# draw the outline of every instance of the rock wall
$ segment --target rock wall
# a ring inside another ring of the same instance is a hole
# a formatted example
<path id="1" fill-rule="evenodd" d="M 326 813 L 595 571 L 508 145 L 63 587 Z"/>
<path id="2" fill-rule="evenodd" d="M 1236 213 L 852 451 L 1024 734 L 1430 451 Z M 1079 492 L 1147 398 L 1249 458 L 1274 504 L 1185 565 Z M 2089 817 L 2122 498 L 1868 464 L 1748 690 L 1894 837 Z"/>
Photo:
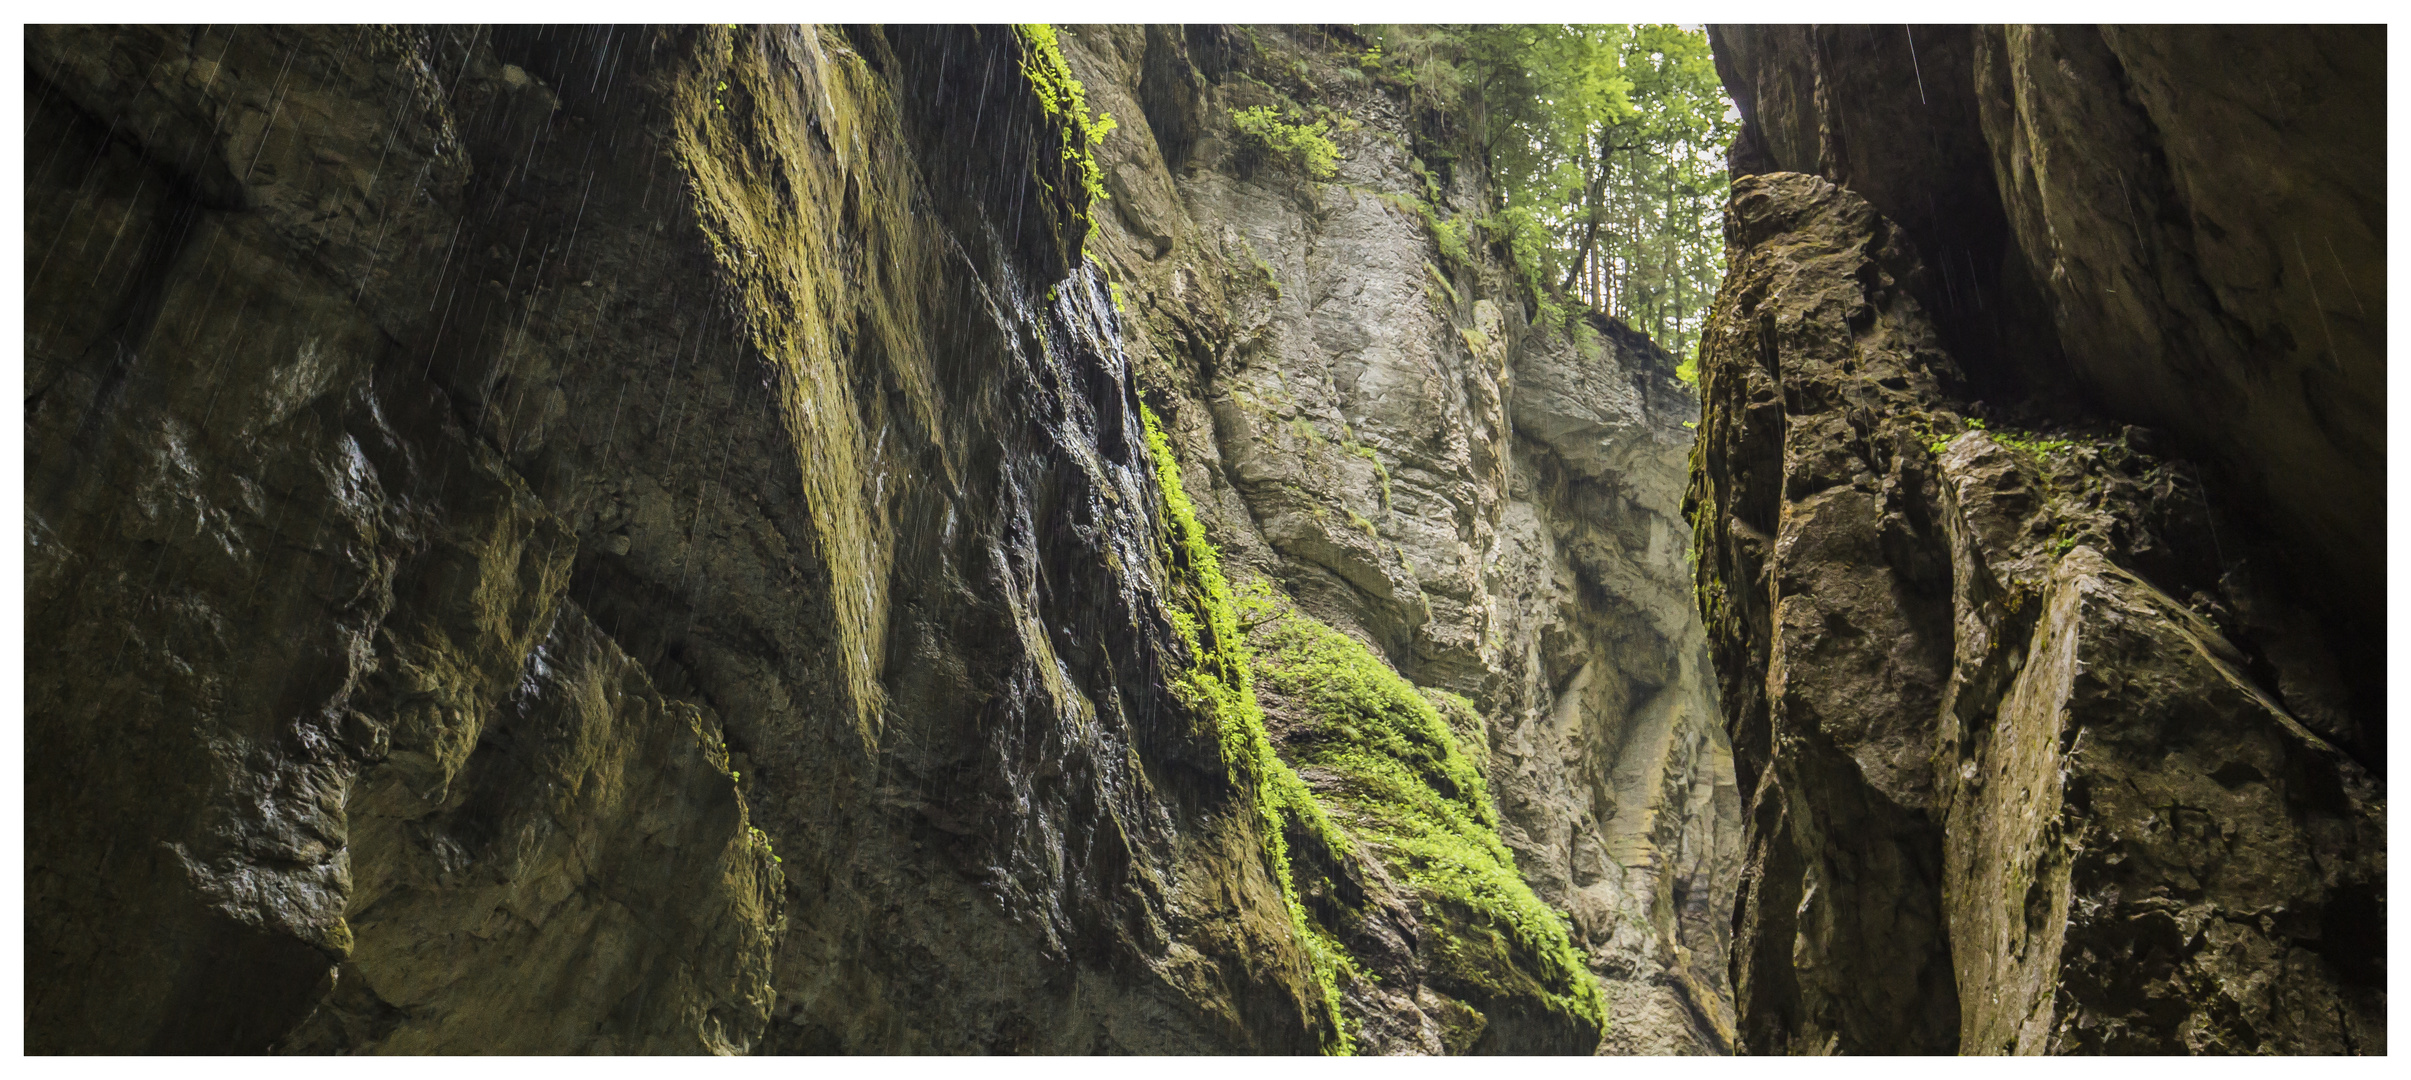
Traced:
<path id="1" fill-rule="evenodd" d="M 2307 215 L 2341 234 L 2369 210 L 2348 195 L 2367 168 L 2324 125 L 2351 125 L 2340 87 L 2366 81 L 2367 55 L 2328 30 L 2271 32 L 2269 79 L 2235 93 L 2276 96 L 2319 119 L 2249 150 L 2243 175 L 2289 193 L 2251 206 L 2187 178 L 2252 127 L 2207 117 L 2228 94 L 2178 92 L 2166 56 L 2193 56 L 2192 78 L 2245 63 L 2236 42 L 2191 30 L 1932 30 L 1716 28 L 1726 79 L 1752 123 L 1735 150 L 1727 272 L 1704 348 L 1700 454 L 1692 485 L 1700 590 L 1748 812 L 1748 851 L 1732 946 L 1741 1044 L 1756 1053 L 2384 1052 L 2383 682 L 2360 636 L 2376 594 L 2340 597 L 2322 579 L 2379 580 L 2375 524 L 2377 460 L 2348 448 L 2376 430 L 2314 396 L 2294 373 L 2346 352 L 2287 352 L 2329 307 L 2289 306 L 2327 271 L 2289 272 L 2265 239 Z M 2146 218 L 2078 222 L 2072 213 L 2113 214 L 2122 158 L 2150 145 L 2122 174 L 2157 207 Z M 2295 513 L 2304 490 L 2279 483 L 2334 459 L 2324 517 Z M 2247 392 L 2223 399 L 2219 375 L 2184 366 L 2224 355 Z M 1900 89 L 1921 78 L 1934 113 L 1904 120 Z M 2378 409 L 2374 382 L 2354 391 L 2355 409 Z M 2335 274 L 2363 279 L 2339 247 Z"/>
<path id="2" fill-rule="evenodd" d="M 2384 42 L 2366 27 L 2332 26 L 2253 34 L 2234 27 L 2005 28 L 1978 36 L 1975 77 L 1992 162 L 2018 249 L 2043 289 L 2069 362 L 2112 414 L 2168 431 L 2199 457 L 2216 462 L 2288 542 L 2305 550 L 2302 578 L 2320 599 L 2383 640 L 2385 305 L 2370 303 L 2385 290 L 2384 161 L 2368 134 L 2383 126 Z M 2252 72 L 2250 79 L 2217 78 L 2219 70 Z"/>
<path id="3" fill-rule="evenodd" d="M 1160 668 L 1180 662 L 1156 590 L 1153 476 L 1100 283 L 1069 268 L 1080 242 L 1047 142 L 1057 127 L 1027 83 L 1022 42 L 998 32 L 38 28 L 28 33 L 37 167 L 29 180 L 28 557 L 29 697 L 28 1046 L 39 1051 L 1313 1050 L 1326 1030 L 1241 791 L 1161 692 Z M 985 85 L 993 107 L 978 132 L 954 132 L 955 103 L 894 91 Z"/>
<path id="4" fill-rule="evenodd" d="M 1746 120 L 1733 160 L 1736 172 L 1811 172 L 1853 189 L 1912 237 L 1928 270 L 1920 299 L 1980 398 L 2048 400 L 2053 415 L 2090 415 L 2151 427 L 2197 464 L 2232 531 L 2248 531 L 2290 553 L 2257 569 L 2310 600 L 2361 715 L 2384 713 L 2382 582 L 2384 578 L 2384 305 L 2383 159 L 2367 133 L 2383 128 L 2383 37 L 2361 27 L 1988 27 L 1712 26 L 1720 72 Z M 2385 760 L 2382 726 L 2344 738 L 2374 764 Z"/>
<path id="5" fill-rule="evenodd" d="M 1604 319 L 1539 330 L 1489 253 L 1449 258 L 1397 194 L 1419 190 L 1410 110 L 1385 90 L 1346 81 L 1334 42 L 1269 31 L 737 28 L 33 28 L 28 37 L 27 450 L 27 1047 L 38 1052 L 1459 1052 L 1724 1051 L 1733 1041 L 1723 957 L 1738 838 L 1736 792 L 1679 555 L 1688 543 L 1674 491 L 1697 402 L 1654 346 Z M 1163 416 L 1172 473 L 1245 592 L 1263 705 L 1250 721 L 1192 692 L 1239 645 L 1196 631 L 1205 580 L 1141 404 Z M 1230 116 L 1266 90 L 1363 109 L 1335 183 L 1300 183 L 1236 146 Z M 1358 706 L 1408 738 L 1370 748 L 1417 771 L 1403 802 L 1367 797 L 1307 654 L 1355 664 Z M 1094 148 L 1109 201 L 1090 201 L 1077 75 L 1123 127 Z M 1444 817 L 1462 860 L 1403 851 L 1414 813 Z M 1457 174 L 1440 195 L 1446 213 L 1476 205 L 1480 177 Z"/>
<path id="6" fill-rule="evenodd" d="M 1162 415 L 1202 522 L 1237 573 L 1356 638 L 1417 685 L 1462 696 L 1483 719 L 1480 742 L 1506 845 L 1540 899 L 1564 912 L 1609 1005 L 1603 1052 L 1724 1052 L 1731 1044 L 1724 927 L 1738 851 L 1737 797 L 1683 555 L 1689 534 L 1678 505 L 1697 400 L 1653 343 L 1606 319 L 1536 329 L 1498 259 L 1484 251 L 1453 259 L 1434 238 L 1433 220 L 1480 212 L 1480 179 L 1464 170 L 1443 181 L 1422 158 L 1417 111 L 1353 66 L 1363 44 L 1309 30 L 1111 27 L 1070 34 L 1067 54 L 1096 102 L 1124 124 L 1098 151 L 1112 198 L 1099 212 L 1098 253 L 1115 275 L 1143 385 Z M 1336 117 L 1337 176 L 1320 183 L 1251 147 L 1229 116 L 1259 105 Z M 1444 1049 L 1447 1019 L 1412 987 L 1389 977 L 1350 1004 L 1366 1018 L 1368 1048 L 1401 1053 Z M 1418 935 L 1412 896 L 1402 899 L 1401 937 Z"/>

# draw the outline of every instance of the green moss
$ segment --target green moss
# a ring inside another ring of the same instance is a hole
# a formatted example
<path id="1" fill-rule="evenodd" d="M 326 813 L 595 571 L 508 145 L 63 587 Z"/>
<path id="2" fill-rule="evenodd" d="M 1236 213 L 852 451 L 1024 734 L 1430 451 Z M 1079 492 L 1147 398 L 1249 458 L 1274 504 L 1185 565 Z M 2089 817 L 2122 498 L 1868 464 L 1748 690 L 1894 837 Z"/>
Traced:
<path id="1" fill-rule="evenodd" d="M 1443 1007 L 1436 1011 L 1443 1051 L 1451 1055 L 1463 1055 L 1468 1053 L 1486 1027 L 1486 1017 L 1477 1010 L 1461 1003 L 1452 1003 L 1454 1007 Z"/>
<path id="2" fill-rule="evenodd" d="M 1439 934 L 1424 950 L 1437 987 L 1451 994 L 1495 1001 L 1519 999 L 1603 1027 L 1604 1010 L 1596 981 L 1574 948 L 1565 918 L 1542 903 L 1518 874 L 1512 854 L 1500 839 L 1498 818 L 1481 767 L 1478 715 L 1464 699 L 1427 696 L 1380 661 L 1363 644 L 1300 612 L 1262 621 L 1250 637 L 1258 678 L 1267 691 L 1295 703 L 1312 721 L 1285 745 L 1294 763 L 1335 778 L 1319 794 L 1347 820 L 1350 830 L 1418 893 L 1427 931 Z"/>
<path id="3" fill-rule="evenodd" d="M 1388 510 L 1393 505 L 1390 475 L 1372 447 L 1356 442 L 1352 438 L 1342 442 L 1342 448 L 1373 465 L 1380 487 L 1382 508 Z"/>
<path id="4" fill-rule="evenodd" d="M 718 263 L 730 304 L 742 314 L 750 338 L 777 373 L 781 412 L 793 443 L 811 527 L 807 543 L 827 568 L 833 611 L 834 662 L 863 744 L 876 746 L 882 693 L 878 679 L 886 637 L 883 589 L 891 548 L 869 496 L 868 434 L 892 422 L 937 431 L 934 382 L 922 320 L 937 273 L 936 244 L 913 205 L 917 183 L 894 100 L 867 61 L 835 30 L 743 30 L 713 25 L 686 38 L 694 54 L 670 92 L 674 157 L 685 175 L 700 230 Z M 800 65 L 769 63 L 784 51 L 740 46 L 748 36 L 775 33 L 820 35 Z M 863 356 L 881 357 L 901 396 L 858 395 L 855 387 L 878 383 L 858 367 Z M 865 146 L 868 153 L 832 155 L 806 127 L 807 115 L 819 115 L 837 145 Z M 815 100 L 818 111 L 756 105 Z"/>
<path id="5" fill-rule="evenodd" d="M 1472 261 L 1471 250 L 1471 224 L 1462 216 L 1444 219 L 1426 203 L 1425 210 L 1425 221 L 1441 254 L 1454 265 L 1470 265 Z"/>
<path id="6" fill-rule="evenodd" d="M 1445 294 L 1449 305 L 1453 308 L 1462 305 L 1460 295 L 1446 275 L 1433 263 L 1426 261 L 1424 267 L 1429 277 Z"/>
<path id="7" fill-rule="evenodd" d="M 1429 168 L 1419 156 L 1409 155 L 1409 168 L 1421 181 L 1423 192 L 1423 201 L 1428 205 L 1438 203 L 1441 199 L 1441 188 L 1439 178 Z"/>
<path id="8" fill-rule="evenodd" d="M 1279 279 L 1273 266 L 1256 252 L 1251 243 L 1242 235 L 1240 242 L 1247 257 L 1260 274 L 1263 281 L 1269 288 L 1276 300 L 1283 296 L 1283 286 Z"/>
<path id="9" fill-rule="evenodd" d="M 1092 149 L 1119 126 L 1109 114 L 1089 112 L 1084 85 L 1074 77 L 1063 58 L 1055 29 L 1048 24 L 1024 24 L 1014 27 L 1022 46 L 1021 70 L 1046 112 L 1060 122 L 1062 159 L 1079 175 L 1091 206 L 1108 198 Z"/>
<path id="10" fill-rule="evenodd" d="M 1569 328 L 1569 338 L 1576 355 L 1586 360 L 1595 360 L 1605 352 L 1605 347 L 1598 331 L 1587 318 L 1573 321 Z"/>
<path id="11" fill-rule="evenodd" d="M 1275 752 L 1254 695 L 1249 654 L 1239 627 L 1239 608 L 1183 487 L 1178 463 L 1151 410 L 1142 407 L 1142 417 L 1162 496 L 1167 540 L 1166 561 L 1172 572 L 1171 621 L 1192 662 L 1173 679 L 1173 693 L 1216 732 L 1232 783 L 1253 794 L 1269 863 L 1321 993 L 1327 1027 L 1326 1051 L 1343 1056 L 1354 1053 L 1354 1039 L 1342 1021 L 1340 979 L 1356 977 L 1356 967 L 1336 941 L 1307 915 L 1293 871 L 1288 838 L 1293 831 L 1314 840 L 1336 855 L 1354 850 L 1298 776 Z"/>
<path id="12" fill-rule="evenodd" d="M 1466 216 L 1447 217 L 1436 207 L 1439 194 L 1435 180 L 1429 173 L 1421 170 L 1419 160 L 1416 164 L 1424 183 L 1424 197 L 1403 193 L 1376 193 L 1376 197 L 1393 208 L 1415 217 L 1423 223 L 1442 259 L 1453 266 L 1471 266 L 1473 262 L 1472 246 L 1477 223 Z"/>
<path id="13" fill-rule="evenodd" d="M 1337 148 L 1328 137 L 1332 124 L 1329 120 L 1304 121 L 1294 110 L 1285 117 L 1282 110 L 1265 105 L 1239 110 L 1233 114 L 1233 123 L 1249 148 L 1265 157 L 1282 162 L 1310 179 L 1327 181 L 1336 175 Z"/>
<path id="14" fill-rule="evenodd" d="M 2047 456 L 2060 454 L 2074 449 L 2078 444 L 2076 440 L 2068 438 L 2048 438 L 2032 432 L 2004 429 L 1990 433 L 1995 441 L 2039 459 Z M 1971 428 L 1983 428 L 1982 421 L 1971 419 L 1967 422 Z"/>
<path id="15" fill-rule="evenodd" d="M 1963 422 L 1967 431 L 1985 431 L 1994 442 L 2020 452 L 2038 460 L 2072 451 L 2079 445 L 2078 440 L 2065 437 L 2046 437 L 2036 433 L 2013 429 L 1990 430 L 1984 420 L 1970 417 Z M 1938 457 L 1959 435 L 1941 433 L 1929 425 L 1920 425 L 1917 429 L 1925 439 L 1928 450 Z"/>

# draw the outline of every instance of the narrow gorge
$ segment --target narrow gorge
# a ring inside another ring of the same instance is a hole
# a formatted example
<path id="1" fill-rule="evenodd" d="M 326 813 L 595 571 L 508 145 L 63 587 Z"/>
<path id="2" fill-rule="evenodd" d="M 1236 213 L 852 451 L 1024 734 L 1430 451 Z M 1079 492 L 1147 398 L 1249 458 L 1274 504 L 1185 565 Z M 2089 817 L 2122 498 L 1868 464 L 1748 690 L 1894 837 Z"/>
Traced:
<path id="1" fill-rule="evenodd" d="M 1438 92 L 1486 46 L 1390 28 L 1296 26 L 52 27 L 25 29 L 25 1051 L 37 1054 L 1175 1054 L 2384 1053 L 2384 34 L 2351 29 L 1710 27 L 1699 43 L 1739 131 L 1714 186 L 1681 189 L 1723 227 L 1720 289 L 1590 236 L 1544 275 L 1481 93 Z"/>

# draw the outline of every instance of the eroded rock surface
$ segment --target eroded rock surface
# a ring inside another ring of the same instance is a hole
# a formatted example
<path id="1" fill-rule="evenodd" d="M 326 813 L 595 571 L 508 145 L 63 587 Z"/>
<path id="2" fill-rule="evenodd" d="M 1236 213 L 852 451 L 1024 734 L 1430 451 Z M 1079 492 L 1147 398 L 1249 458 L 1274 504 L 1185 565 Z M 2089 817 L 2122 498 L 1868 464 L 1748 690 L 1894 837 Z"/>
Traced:
<path id="1" fill-rule="evenodd" d="M 2384 282 L 2383 149 L 2366 136 L 2383 124 L 2384 38 L 2363 27 L 1818 26 L 1711 26 L 1720 73 L 1746 120 L 1732 158 L 1736 175 L 1777 170 L 1816 174 L 1853 190 L 1905 231 L 1925 268 L 1918 299 L 1963 370 L 1971 398 L 2044 401 L 2051 416 L 2090 414 L 2150 427 L 2195 465 L 2231 531 L 2287 553 L 2258 567 L 2259 577 L 2306 600 L 2361 715 L 2383 714 L 2384 451 L 2384 305 L 2370 302 Z M 2340 736 L 2368 762 L 2384 761 L 2383 730 Z"/>
<path id="2" fill-rule="evenodd" d="M 2381 785 L 2326 732 L 2359 730 L 2331 716 L 2347 697 L 2332 656 L 2301 644 L 2299 599 L 2273 593 L 2252 568 L 2265 562 L 2208 503 L 2190 463 L 2166 457 L 2141 428 L 2063 422 L 2041 433 L 1988 425 L 1920 302 L 1933 284 L 1909 237 L 1854 193 L 1814 176 L 1776 173 L 1738 179 L 1727 219 L 1732 268 L 1706 338 L 1701 461 L 1693 482 L 1700 588 L 1749 809 L 1750 843 L 1734 946 L 1741 1038 L 1751 1052 L 2383 1052 L 2384 811 Z"/>
<path id="3" fill-rule="evenodd" d="M 1479 180 L 1464 169 L 1446 178 L 1417 158 L 1416 115 L 1311 33 L 1084 27 L 1066 48 L 1095 102 L 1125 126 L 1097 149 L 1114 197 L 1100 214 L 1099 245 L 1129 316 L 1134 361 L 1180 455 L 1199 516 L 1237 575 L 1266 583 L 1315 617 L 1356 636 L 1417 685 L 1464 696 L 1482 721 L 1478 752 L 1518 868 L 1544 901 L 1563 910 L 1609 1004 L 1603 1052 L 1724 1052 L 1732 1044 L 1724 927 L 1737 857 L 1738 802 L 1689 589 L 1680 493 L 1697 401 L 1656 346 L 1607 319 L 1542 330 L 1489 254 L 1444 255 L 1419 204 L 1446 218 L 1479 206 Z M 1459 1048 L 1463 1009 L 1410 964 L 1352 992 L 1367 1052 L 1435 1053 Z M 1252 152 L 1228 114 L 1259 105 L 1335 109 L 1338 176 L 1319 183 Z M 1420 923 L 1411 891 L 1365 909 L 1411 952 Z M 1382 894 L 1378 867 L 1355 874 Z"/>
<path id="4" fill-rule="evenodd" d="M 2304 550 L 2298 587 L 2382 640 L 2385 568 L 2385 305 L 2384 175 L 2383 158 L 2366 136 L 2383 123 L 2384 40 L 2363 26 L 2290 27 L 2257 34 L 2234 27 L 1993 28 L 1978 35 L 1974 74 L 1986 140 L 2018 252 L 2049 298 L 2049 314 L 2070 364 L 2114 416 L 2161 429 L 2233 477 L 2277 534 Z"/>
<path id="5" fill-rule="evenodd" d="M 1137 27 L 1066 33 L 1060 43 L 1122 130 L 1096 147 L 1110 201 L 1091 206 L 1045 40 L 1006 29 L 36 28 L 28 32 L 28 743 L 28 1047 L 39 1052 L 1318 1052 L 1459 1052 L 1722 1051 L 1732 1043 L 1722 920 L 1737 851 L 1735 794 L 1683 576 L 1675 491 L 1696 402 L 1653 346 L 1605 320 L 1540 332 L 1488 253 L 1447 259 L 1401 193 L 1425 192 L 1398 96 L 1349 82 L 1303 38 Z M 1400 681 L 1453 789 L 1532 918 L 1504 928 L 1379 852 L 1290 848 L 1373 972 L 1326 996 L 1246 761 L 1178 686 L 1196 668 L 1140 394 L 1165 415 L 1213 541 Z M 1234 146 L 1229 111 L 1269 98 L 1247 67 L 1365 111 L 1334 183 L 1301 183 Z M 1478 205 L 1479 176 L 1442 183 L 1444 215 Z"/>
<path id="6" fill-rule="evenodd" d="M 1328 1032 L 1241 789 L 1161 687 L 1178 655 L 1156 585 L 1153 479 L 1101 282 L 1069 271 L 1080 243 L 1052 120 L 1021 74 L 1026 45 L 1008 32 L 261 28 L 40 28 L 29 33 L 29 121 L 43 150 L 28 181 L 28 592 L 29 752 L 46 762 L 29 788 L 28 1046 L 39 1051 L 1316 1050 Z M 985 126 L 957 134 L 942 89 L 994 83 Z"/>

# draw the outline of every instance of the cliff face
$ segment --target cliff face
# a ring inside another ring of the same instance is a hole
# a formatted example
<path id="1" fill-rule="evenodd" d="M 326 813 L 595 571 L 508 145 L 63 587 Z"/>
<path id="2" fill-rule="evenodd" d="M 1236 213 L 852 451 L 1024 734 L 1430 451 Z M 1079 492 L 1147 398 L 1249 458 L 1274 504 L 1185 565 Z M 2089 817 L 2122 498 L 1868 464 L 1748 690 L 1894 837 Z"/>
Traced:
<path id="1" fill-rule="evenodd" d="M 2383 161 L 2366 134 L 2383 126 L 2383 39 L 2363 28 L 2329 26 L 2260 33 L 2231 28 L 1716 27 L 1711 31 L 1726 84 L 1748 121 L 1733 158 L 1737 174 L 1786 170 L 1821 175 L 1856 192 L 1913 238 L 1930 280 L 1919 297 L 1981 397 L 2046 400 L 2055 415 L 2085 414 L 2152 427 L 2204 470 L 2223 514 L 2290 553 L 2263 567 L 2337 628 L 2327 642 L 2363 716 L 2383 714 L 2383 507 L 2383 304 Z M 2345 734 L 2372 761 L 2384 760 L 2383 730 Z"/>
<path id="2" fill-rule="evenodd" d="M 1722 1052 L 1730 1043 L 1724 923 L 1738 850 L 1737 804 L 1697 619 L 1689 607 L 1679 491 L 1697 403 L 1663 351 L 1616 323 L 1533 328 L 1501 265 L 1484 253 L 1453 259 L 1435 244 L 1419 198 L 1441 219 L 1477 205 L 1479 177 L 1437 178 L 1417 155 L 1417 116 L 1350 66 L 1345 48 L 1306 32 L 1230 35 L 1116 28 L 1083 30 L 1070 54 L 1101 106 L 1140 130 L 1100 149 L 1113 199 L 1101 213 L 1100 249 L 1121 280 L 1136 364 L 1160 375 L 1160 404 L 1201 518 L 1228 560 L 1311 616 L 1351 633 L 1414 683 L 1460 696 L 1485 721 L 1472 733 L 1500 811 L 1500 834 L 1539 898 L 1569 915 L 1574 945 L 1600 977 L 1609 1012 L 1604 1052 Z M 1320 184 L 1250 154 L 1228 114 L 1262 105 L 1343 115 L 1339 175 Z M 1447 1043 L 1445 1011 L 1423 999 L 1435 982 L 1433 913 L 1424 911 L 1419 968 L 1362 990 L 1369 1042 L 1386 1050 L 1436 1049 Z M 1412 947 L 1418 920 L 1406 917 L 1396 931 Z M 1341 783 L 1306 770 L 1319 792 Z"/>
<path id="3" fill-rule="evenodd" d="M 1156 591 L 1152 472 L 1100 282 L 1072 270 L 1080 209 L 1044 185 L 1055 126 L 1021 76 L 1020 43 L 995 33 L 272 30 L 32 32 L 43 167 L 30 184 L 29 554 L 31 711 L 29 1045 L 45 1050 L 1313 1049 L 1305 970 L 1250 826 L 1213 753 L 1163 700 L 1161 668 L 1179 662 Z M 892 89 L 976 85 L 1002 85 L 983 129 L 955 140 L 953 106 Z M 932 167 L 940 142 L 981 170 Z"/>
<path id="4" fill-rule="evenodd" d="M 2341 137 L 2374 69 L 2368 50 L 2338 31 L 2273 31 L 2264 47 L 2200 31 L 1915 30 L 1896 44 L 1870 30 L 1718 27 L 1720 64 L 1752 127 L 1735 148 L 1727 272 L 1703 350 L 1703 422 L 1692 492 L 1700 590 L 1748 811 L 1749 850 L 1732 946 L 1741 1039 L 1750 1052 L 2380 1052 L 2384 1049 L 2383 679 L 2366 649 L 2376 593 L 2345 597 L 2333 581 L 2381 581 L 2377 442 L 2379 352 L 2325 336 L 2354 307 L 2341 281 L 2383 272 L 2373 216 L 2372 162 Z M 2315 120 L 2237 152 L 2250 169 L 2215 160 L 2274 101 Z M 2338 235 L 2332 299 L 2323 268 L 2281 258 L 2312 225 Z M 2262 82 L 2198 94 L 2189 82 L 2248 62 L 2267 58 Z M 2343 404 L 2326 379 L 2366 379 Z M 1903 114 L 1918 79 L 1932 110 Z"/>
<path id="5" fill-rule="evenodd" d="M 1740 811 L 1685 572 L 1677 491 L 1697 402 L 1653 345 L 1605 320 L 1537 330 L 1490 255 L 1446 256 L 1397 193 L 1420 190 L 1405 107 L 1341 75 L 1326 41 L 1111 27 L 1050 37 L 995 30 L 181 28 L 29 29 L 27 317 L 28 1047 L 39 1052 L 1176 1052 L 1725 1050 L 1732 1031 L 1724 961 Z M 1304 183 L 1250 158 L 1229 119 L 1267 89 L 1361 114 L 1336 182 Z M 1094 147 L 1109 202 L 1088 199 L 1077 77 L 1123 128 Z M 1481 178 L 1456 175 L 1441 207 L 1471 206 Z"/>
<path id="6" fill-rule="evenodd" d="M 45 164 L 29 177 L 28 475 L 29 618 L 54 629 L 29 640 L 29 749 L 48 763 L 28 779 L 29 1047 L 44 1050 L 254 1051 L 287 1036 L 332 988 L 372 1039 L 412 1039 L 411 1021 L 464 1002 L 424 1000 L 423 989 L 464 973 L 381 963 L 399 936 L 462 940 L 461 966 L 547 999 L 588 998 L 583 939 L 624 939 L 607 1007 L 630 1008 L 615 1045 L 697 1047 L 754 1037 L 779 905 L 774 861 L 753 845 L 716 717 L 663 699 L 567 600 L 579 538 L 479 426 L 510 424 L 504 409 L 453 409 L 429 373 L 459 369 L 466 345 L 432 348 L 426 302 L 446 269 L 459 325 L 504 327 L 510 266 L 446 266 L 510 257 L 490 234 L 451 237 L 473 190 L 469 154 L 550 114 L 550 95 L 488 59 L 472 83 L 466 54 L 431 40 L 370 36 L 347 54 L 305 32 L 211 37 L 64 30 L 31 33 Z M 483 123 L 472 133 L 450 117 L 470 107 Z"/>

